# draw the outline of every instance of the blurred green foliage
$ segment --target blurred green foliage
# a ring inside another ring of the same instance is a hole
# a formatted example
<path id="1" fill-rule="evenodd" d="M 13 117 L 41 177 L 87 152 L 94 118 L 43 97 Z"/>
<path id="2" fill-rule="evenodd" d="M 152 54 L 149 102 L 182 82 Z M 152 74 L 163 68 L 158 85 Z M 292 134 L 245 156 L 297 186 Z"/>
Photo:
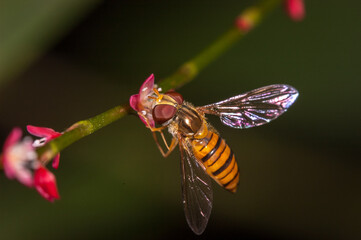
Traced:
<path id="1" fill-rule="evenodd" d="M 214 184 L 214 206 L 208 228 L 202 236 L 207 239 L 222 237 L 250 239 L 361 239 L 361 178 L 360 145 L 361 129 L 360 86 L 360 1 L 306 1 L 307 16 L 303 22 L 295 23 L 289 20 L 281 8 L 269 16 L 259 27 L 223 56 L 208 67 L 192 82 L 180 90 L 185 99 L 197 105 L 211 103 L 262 86 L 275 83 L 285 83 L 296 87 L 300 93 L 299 99 L 285 115 L 268 125 L 243 131 L 231 129 L 220 124 L 217 118 L 210 117 L 210 121 L 221 133 L 236 154 L 241 171 L 241 181 L 238 192 L 233 196 Z M 177 67 L 200 51 L 228 28 L 236 15 L 254 1 L 129 1 L 105 1 L 98 6 L 95 1 L 55 1 L 4 1 L 0 13 L 0 82 L 0 111 L 0 134 L 2 143 L 13 126 L 38 125 L 62 130 L 74 122 L 97 114 L 127 100 L 130 95 L 138 91 L 139 86 L 151 72 L 159 79 L 172 73 Z M 181 204 L 179 158 L 178 151 L 165 160 L 160 155 L 149 132 L 136 117 L 128 116 L 84 139 L 63 151 L 59 169 L 55 170 L 62 199 L 50 205 L 35 192 L 0 175 L 0 225 L 1 239 L 119 239 L 123 238 L 188 239 L 196 238 L 186 224 Z"/>
<path id="2" fill-rule="evenodd" d="M 34 60 L 40 56 L 52 45 L 60 39 L 67 30 L 83 17 L 85 13 L 89 12 L 99 0 L 82 0 L 78 1 L 66 0 L 34 0 L 30 1 L 24 0 L 1 0 L 0 17 L 0 84 L 5 81 L 12 78 L 29 66 Z"/>

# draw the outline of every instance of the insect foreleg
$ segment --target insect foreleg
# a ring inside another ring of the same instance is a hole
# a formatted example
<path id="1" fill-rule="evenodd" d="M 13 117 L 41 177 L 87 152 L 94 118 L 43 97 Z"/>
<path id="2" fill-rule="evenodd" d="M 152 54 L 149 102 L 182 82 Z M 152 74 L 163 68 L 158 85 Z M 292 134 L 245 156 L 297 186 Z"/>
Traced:
<path id="1" fill-rule="evenodd" d="M 168 145 L 166 140 L 162 131 L 160 131 L 160 133 L 162 137 L 163 143 L 164 141 L 166 148 L 167 146 L 168 152 L 170 148 Z"/>
<path id="2" fill-rule="evenodd" d="M 160 144 L 159 144 L 157 136 L 155 132 L 152 132 L 153 136 L 154 139 L 158 147 L 158 148 L 163 156 L 164 157 L 168 157 L 170 154 L 175 148 L 178 142 L 177 138 L 173 138 L 170 145 L 169 147 L 166 141 L 162 132 L 160 132 L 162 136 L 162 138 L 168 150 L 167 152 L 164 152 Z"/>
<path id="3" fill-rule="evenodd" d="M 149 122 L 147 118 L 142 113 L 138 112 L 138 115 L 142 117 L 146 122 L 147 124 L 147 128 L 148 128 L 153 132 L 157 132 L 155 131 L 161 132 L 164 128 L 165 130 L 166 126 L 158 127 L 160 128 L 155 128 L 151 127 Z"/>

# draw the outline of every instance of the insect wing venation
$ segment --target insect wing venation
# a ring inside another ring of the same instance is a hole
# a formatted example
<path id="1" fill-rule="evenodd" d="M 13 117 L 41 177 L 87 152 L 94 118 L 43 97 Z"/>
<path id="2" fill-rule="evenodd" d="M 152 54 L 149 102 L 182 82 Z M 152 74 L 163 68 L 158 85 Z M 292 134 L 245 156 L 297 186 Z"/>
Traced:
<path id="1" fill-rule="evenodd" d="M 211 186 L 211 180 L 203 168 L 191 154 L 188 147 L 186 142 L 179 138 L 179 144 L 181 156 L 182 182 L 182 188 L 183 204 L 187 222 L 193 232 L 199 235 L 203 233 L 207 225 L 211 212 L 213 200 L 213 194 Z"/>
<path id="2" fill-rule="evenodd" d="M 298 96 L 298 91 L 294 88 L 288 85 L 276 84 L 259 88 L 246 93 L 235 96 L 223 101 L 197 108 L 197 110 L 201 111 L 207 114 L 211 114 L 218 115 L 223 123 L 228 126 L 235 128 L 248 128 L 265 124 L 276 118 L 286 111 L 294 102 Z"/>

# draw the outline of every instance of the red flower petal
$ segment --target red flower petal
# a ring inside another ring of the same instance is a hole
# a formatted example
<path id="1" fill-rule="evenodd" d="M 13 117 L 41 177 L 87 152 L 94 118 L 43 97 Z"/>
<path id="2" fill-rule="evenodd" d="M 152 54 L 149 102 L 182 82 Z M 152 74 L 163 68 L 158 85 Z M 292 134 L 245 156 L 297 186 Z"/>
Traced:
<path id="1" fill-rule="evenodd" d="M 140 88 L 139 93 L 140 94 L 135 94 L 131 96 L 129 102 L 130 102 L 130 106 L 136 111 L 138 112 L 141 110 L 140 107 L 142 101 L 146 100 L 148 100 L 143 98 L 147 98 L 147 96 L 152 90 L 153 92 L 154 82 L 154 74 L 151 74 L 143 83 Z"/>
<path id="2" fill-rule="evenodd" d="M 295 21 L 300 21 L 304 19 L 305 14 L 304 1 L 302 0 L 286 0 L 285 5 L 286 6 L 286 10 L 290 18 Z"/>
<path id="3" fill-rule="evenodd" d="M 18 143 L 21 138 L 22 134 L 22 130 L 20 128 L 16 127 L 12 129 L 12 130 L 6 139 L 3 148 L 3 154 L 2 161 L 5 174 L 7 178 L 12 179 L 16 177 L 16 170 L 12 164 L 11 163 L 9 158 L 8 157 L 10 151 L 13 146 Z M 24 179 L 24 184 L 27 185 L 31 185 L 32 183 L 33 182 L 25 181 Z"/>
<path id="4" fill-rule="evenodd" d="M 56 169 L 58 168 L 60 159 L 60 153 L 58 153 L 53 160 L 52 165 L 53 168 Z"/>
<path id="5" fill-rule="evenodd" d="M 146 122 L 145 117 L 148 121 L 150 126 L 154 128 L 154 121 L 152 117 L 152 111 L 151 107 L 152 103 L 149 99 L 148 96 L 149 96 L 153 93 L 154 83 L 154 74 L 151 74 L 143 83 L 139 91 L 139 94 L 135 94 L 130 97 L 129 101 L 132 108 L 139 113 L 140 112 L 145 116 L 143 117 L 139 115 L 140 118 L 147 127 L 148 125 Z"/>
<path id="6" fill-rule="evenodd" d="M 3 152 L 6 152 L 7 148 L 8 149 L 15 144 L 21 139 L 22 134 L 22 130 L 20 128 L 16 127 L 15 127 L 10 133 L 7 138 L 4 144 L 3 148 Z"/>
<path id="7" fill-rule="evenodd" d="M 58 132 L 57 132 L 50 128 L 40 127 L 33 126 L 31 125 L 27 125 L 27 129 L 29 133 L 35 136 L 40 137 L 45 137 L 47 140 L 48 141 L 55 138 L 60 136 L 62 134 Z"/>
<path id="8" fill-rule="evenodd" d="M 155 123 L 152 117 L 151 119 L 149 118 L 148 120 L 150 127 L 154 128 L 155 127 Z M 145 119 L 141 116 L 139 116 L 141 120 L 146 126 L 147 128 L 148 126 L 148 125 Z"/>
<path id="9" fill-rule="evenodd" d="M 130 102 L 130 106 L 136 111 L 138 112 L 139 110 L 138 106 L 139 104 L 139 94 L 135 94 L 131 96 L 129 102 Z"/>
<path id="10" fill-rule="evenodd" d="M 33 177 L 31 172 L 30 171 L 26 173 L 23 172 L 22 174 L 18 174 L 17 179 L 19 182 L 28 187 L 33 187 Z"/>
<path id="11" fill-rule="evenodd" d="M 148 92 L 153 90 L 154 84 L 154 74 L 151 74 L 144 82 L 141 87 L 139 93 L 141 96 L 143 92 Z"/>
<path id="12" fill-rule="evenodd" d="M 43 197 L 47 200 L 52 202 L 56 199 L 60 198 L 57 187 L 56 182 L 55 176 L 43 166 L 40 166 L 36 171 L 35 169 L 34 178 L 34 184 L 36 189 L 42 197 Z"/>

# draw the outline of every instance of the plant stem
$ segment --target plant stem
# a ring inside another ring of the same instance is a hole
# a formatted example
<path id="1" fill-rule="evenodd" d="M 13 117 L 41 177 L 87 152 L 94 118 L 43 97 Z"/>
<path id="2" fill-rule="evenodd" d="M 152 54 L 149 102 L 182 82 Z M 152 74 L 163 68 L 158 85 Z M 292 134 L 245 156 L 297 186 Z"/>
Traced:
<path id="1" fill-rule="evenodd" d="M 123 104 L 125 105 L 120 105 L 100 114 L 86 120 L 80 121 L 74 124 L 66 130 L 64 134 L 57 138 L 49 142 L 45 145 L 37 149 L 40 161 L 45 164 L 49 162 L 56 154 L 71 144 L 80 139 L 86 136 L 91 134 L 99 129 L 100 129 L 130 113 L 132 108 L 127 104 Z"/>
<path id="2" fill-rule="evenodd" d="M 237 26 L 233 26 L 214 42 L 205 49 L 199 54 L 189 61 L 180 66 L 180 68 L 173 74 L 166 78 L 162 80 L 159 84 L 163 91 L 180 88 L 180 87 L 189 82 L 205 67 L 220 56 L 223 52 L 224 53 L 239 40 L 243 38 L 249 31 L 243 31 L 236 27 Z M 272 10 L 279 4 L 283 1 L 281 0 L 263 0 L 256 5 L 248 8 L 243 11 L 236 19 L 236 21 L 243 18 L 246 18 L 252 26 L 252 29 L 259 24 L 262 19 Z"/>
<path id="3" fill-rule="evenodd" d="M 236 18 L 236 21 L 242 20 L 246 20 L 250 27 L 248 30 L 242 29 L 234 25 L 214 42 L 192 59 L 183 64 L 176 72 L 158 83 L 159 87 L 161 87 L 163 91 L 167 91 L 171 89 L 176 89 L 191 81 L 201 70 L 224 53 L 247 33 L 260 23 L 266 14 L 275 8 L 283 0 L 263 0 L 256 5 L 246 9 Z M 37 149 L 40 161 L 45 164 L 49 162 L 57 153 L 76 141 L 100 129 L 134 111 L 130 107 L 128 103 L 115 107 L 94 117 L 76 123 L 66 130 L 63 135 L 49 142 L 45 145 Z"/>

